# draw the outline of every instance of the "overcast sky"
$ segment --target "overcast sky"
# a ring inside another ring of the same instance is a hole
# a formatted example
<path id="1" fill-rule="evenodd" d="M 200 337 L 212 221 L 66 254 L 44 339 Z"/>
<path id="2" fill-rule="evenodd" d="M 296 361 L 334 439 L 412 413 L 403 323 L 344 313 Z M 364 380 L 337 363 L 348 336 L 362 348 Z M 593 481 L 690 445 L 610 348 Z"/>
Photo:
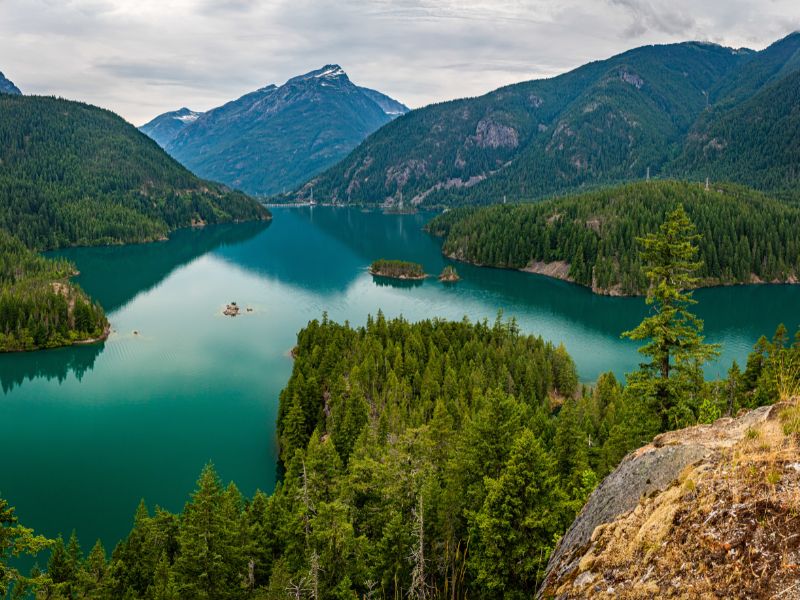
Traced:
<path id="1" fill-rule="evenodd" d="M 26 93 L 51 94 L 85 101 L 112 109 L 137 125 L 164 111 L 184 106 L 202 111 L 270 83 L 280 84 L 290 77 L 330 63 L 340 63 L 355 83 L 380 90 L 413 107 L 453 98 L 478 95 L 508 83 L 557 74 L 595 59 L 602 59 L 635 46 L 696 39 L 759 49 L 800 27 L 800 1 L 789 0 L 0 0 L 0 69 Z"/>

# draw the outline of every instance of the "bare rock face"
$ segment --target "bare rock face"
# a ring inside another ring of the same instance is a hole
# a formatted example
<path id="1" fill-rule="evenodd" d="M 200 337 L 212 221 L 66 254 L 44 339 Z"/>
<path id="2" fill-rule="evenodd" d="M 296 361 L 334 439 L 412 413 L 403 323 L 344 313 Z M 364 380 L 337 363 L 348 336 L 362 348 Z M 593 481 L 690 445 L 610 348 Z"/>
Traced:
<path id="1" fill-rule="evenodd" d="M 782 420 L 789 410 L 800 423 L 797 406 L 785 403 L 756 409 L 738 418 L 723 418 L 715 422 L 657 436 L 653 442 L 628 455 L 594 492 L 551 556 L 538 598 L 642 598 L 661 597 L 758 598 L 765 597 L 800 598 L 800 535 L 792 535 L 800 523 L 787 518 L 800 508 L 800 461 L 797 433 L 787 433 Z"/>
<path id="2" fill-rule="evenodd" d="M 644 84 L 644 80 L 640 76 L 636 74 L 623 69 L 620 73 L 620 78 L 625 82 L 632 85 L 638 89 L 641 89 Z"/>
<path id="3" fill-rule="evenodd" d="M 499 123 L 489 118 L 485 118 L 478 122 L 475 135 L 472 138 L 478 147 L 485 148 L 516 148 L 519 144 L 519 137 L 517 132 L 514 128 Z"/>

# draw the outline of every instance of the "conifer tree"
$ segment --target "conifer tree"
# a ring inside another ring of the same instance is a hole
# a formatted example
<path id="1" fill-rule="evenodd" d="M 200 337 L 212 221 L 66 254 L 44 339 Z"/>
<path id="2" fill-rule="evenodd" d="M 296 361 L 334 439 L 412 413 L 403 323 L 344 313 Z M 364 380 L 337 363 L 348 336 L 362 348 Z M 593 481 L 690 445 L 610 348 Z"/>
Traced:
<path id="1" fill-rule="evenodd" d="M 241 524 L 234 509 L 238 492 L 233 489 L 224 490 L 213 467 L 210 463 L 203 469 L 197 484 L 197 489 L 184 509 L 178 537 L 180 552 L 175 564 L 176 582 L 180 599 L 188 600 L 225 600 L 242 598 L 245 590 L 245 568 L 241 535 Z"/>
<path id="2" fill-rule="evenodd" d="M 562 507 L 565 500 L 556 475 L 553 462 L 533 433 L 525 428 L 512 445 L 510 456 L 500 477 L 496 479 L 487 479 L 487 495 L 483 506 L 476 519 L 479 552 L 475 553 L 472 563 L 480 587 L 486 590 L 486 597 L 509 598 L 526 598 L 533 594 L 542 575 L 552 548 L 553 537 L 563 525 Z"/>
<path id="3" fill-rule="evenodd" d="M 0 497 L 0 598 L 4 598 L 12 586 L 31 589 L 27 586 L 44 583 L 45 578 L 38 576 L 27 578 L 20 573 L 17 568 L 9 564 L 11 560 L 24 555 L 34 556 L 52 544 L 52 541 L 42 536 L 35 535 L 33 530 L 20 524 L 15 514 L 15 509 L 9 506 L 6 500 Z"/>
<path id="4" fill-rule="evenodd" d="M 638 372 L 629 377 L 629 387 L 654 401 L 664 429 L 668 428 L 674 418 L 673 411 L 692 373 L 706 361 L 718 355 L 717 346 L 705 343 L 703 333 L 703 322 L 688 309 L 696 303 L 691 290 L 699 282 L 696 274 L 702 265 L 697 259 L 699 236 L 681 205 L 667 216 L 657 232 L 638 239 L 642 247 L 641 256 L 650 285 L 646 301 L 652 308 L 651 314 L 633 330 L 623 333 L 624 337 L 639 341 L 647 340 L 646 344 L 639 349 L 640 353 L 650 358 L 649 362 L 641 364 Z"/>

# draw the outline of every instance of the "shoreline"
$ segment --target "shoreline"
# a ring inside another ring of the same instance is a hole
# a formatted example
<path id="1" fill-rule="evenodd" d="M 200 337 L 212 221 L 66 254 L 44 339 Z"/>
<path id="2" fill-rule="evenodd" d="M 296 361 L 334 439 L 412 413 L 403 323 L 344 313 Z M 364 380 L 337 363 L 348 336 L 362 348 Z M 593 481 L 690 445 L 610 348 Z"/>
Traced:
<path id="1" fill-rule="evenodd" d="M 100 336 L 93 338 L 89 338 L 85 340 L 78 340 L 69 345 L 73 346 L 77 346 L 90 345 L 106 341 L 110 335 L 111 331 L 111 326 L 110 322 L 108 322 L 103 332 Z"/>
<path id="2" fill-rule="evenodd" d="M 375 271 L 371 269 L 368 269 L 368 272 L 373 276 L 405 281 L 421 281 L 430 277 L 429 273 L 418 276 L 396 275 L 391 275 Z"/>
<path id="3" fill-rule="evenodd" d="M 98 337 L 81 340 L 77 340 L 57 346 L 47 347 L 41 347 L 26 349 L 19 349 L 0 351 L 0 355 L 9 354 L 17 354 L 43 352 L 74 347 L 87 346 L 103 342 L 107 340 L 112 330 L 110 323 L 109 322 L 102 334 Z"/>
<path id="4" fill-rule="evenodd" d="M 540 276 L 546 278 L 571 284 L 589 291 L 595 295 L 604 297 L 627 298 L 642 298 L 646 297 L 646 292 L 636 293 L 624 293 L 615 288 L 607 289 L 596 288 L 575 281 L 567 276 L 563 276 L 559 273 L 552 274 L 539 269 L 533 269 L 527 266 L 522 268 L 487 265 L 461 258 L 454 254 L 448 254 L 442 251 L 443 256 L 452 260 L 475 267 L 508 271 L 513 271 Z M 775 280 L 767 281 L 755 277 L 747 282 L 724 282 L 717 280 L 708 280 L 688 291 L 694 291 L 717 288 L 780 285 L 790 286 L 795 285 L 800 285 L 800 280 L 791 279 L 784 281 Z"/>
<path id="5" fill-rule="evenodd" d="M 132 241 L 115 241 L 107 243 L 72 244 L 43 249 L 36 251 L 40 254 L 45 255 L 62 250 L 81 248 L 107 248 L 125 246 L 129 245 L 134 246 L 159 243 L 169 241 L 171 234 L 183 230 L 199 230 L 211 227 L 226 225 L 237 225 L 249 223 L 270 223 L 273 219 L 271 214 L 265 218 L 253 219 L 237 219 L 213 223 L 192 224 L 192 223 L 169 229 L 165 233 L 155 237 Z"/>

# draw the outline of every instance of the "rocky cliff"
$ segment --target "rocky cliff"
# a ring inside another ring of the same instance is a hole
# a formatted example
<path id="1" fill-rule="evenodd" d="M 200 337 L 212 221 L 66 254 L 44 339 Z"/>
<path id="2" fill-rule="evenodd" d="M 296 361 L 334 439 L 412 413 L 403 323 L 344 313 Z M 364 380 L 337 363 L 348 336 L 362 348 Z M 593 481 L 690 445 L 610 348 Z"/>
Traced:
<path id="1" fill-rule="evenodd" d="M 652 443 L 628 455 L 611 475 L 597 488 L 552 555 L 538 598 L 800 598 L 800 455 L 799 449 L 800 409 L 793 402 L 756 409 L 737 418 L 723 418 L 714 423 L 659 435 Z"/>

